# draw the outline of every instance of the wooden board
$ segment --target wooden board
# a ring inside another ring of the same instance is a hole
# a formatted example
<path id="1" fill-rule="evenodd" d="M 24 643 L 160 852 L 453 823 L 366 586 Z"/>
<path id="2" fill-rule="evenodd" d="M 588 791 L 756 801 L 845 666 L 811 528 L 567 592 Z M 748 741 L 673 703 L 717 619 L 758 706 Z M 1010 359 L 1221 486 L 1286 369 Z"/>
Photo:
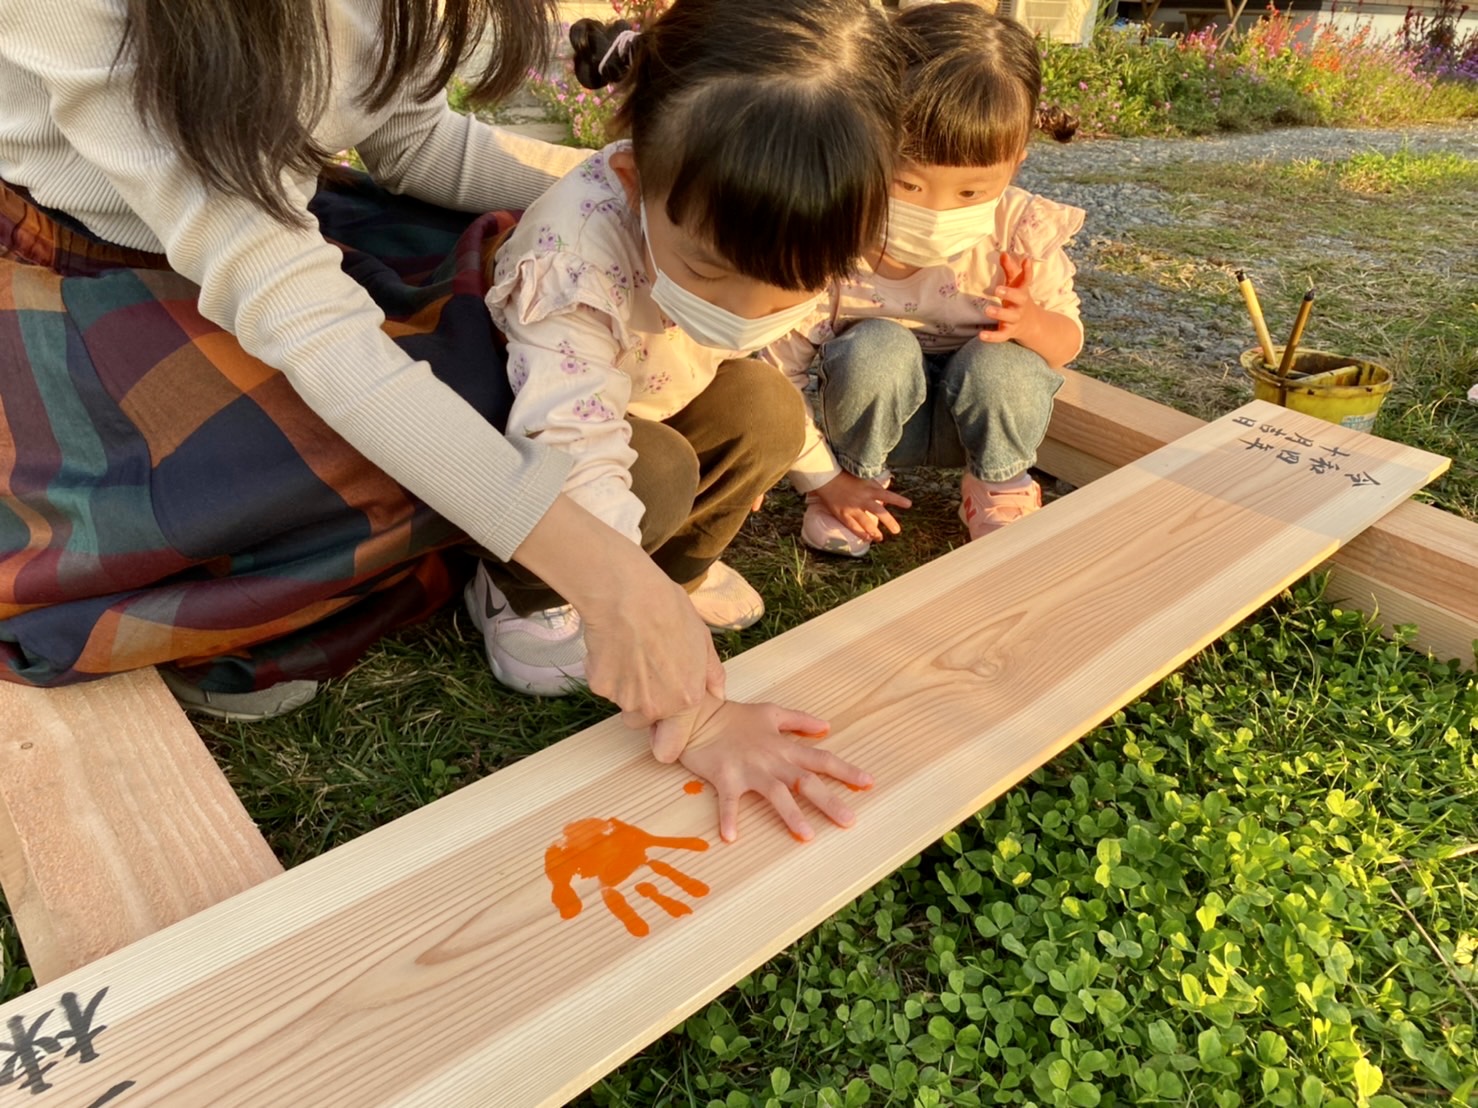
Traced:
<path id="1" fill-rule="evenodd" d="M 1414 646 L 1471 667 L 1475 664 L 1474 640 L 1478 640 L 1478 525 L 1425 504 L 1405 502 L 1357 537 L 1331 559 L 1328 597 L 1378 616 L 1388 632 L 1397 624 L 1418 624 Z M 1197 418 L 1066 369 L 1066 383 L 1057 396 L 1052 422 L 1039 459 L 1042 469 L 1075 485 L 1083 486 L 1204 425 Z"/>
<path id="2" fill-rule="evenodd" d="M 280 873 L 282 869 L 207 750 L 153 669 L 66 688 L 41 690 L 0 682 L 0 881 L 37 981 L 46 982 Z"/>
<path id="3" fill-rule="evenodd" d="M 729 664 L 731 696 L 804 706 L 832 720 L 831 747 L 874 773 L 878 787 L 855 797 L 860 823 L 799 845 L 759 803 L 746 803 L 738 844 L 718 843 L 711 794 L 687 794 L 688 773 L 653 762 L 643 739 L 611 719 L 0 1009 L 0 1026 L 72 1028 L 96 1050 L 95 1061 L 58 1058 L 42 1095 L 0 1089 L 3 1104 L 132 1105 L 544 1105 L 564 1102 L 1049 758 L 1330 554 L 1334 548 L 1445 468 L 1444 459 L 1253 403 L 981 542 L 969 545 L 752 650 Z M 625 892 L 651 933 L 637 938 L 572 866 L 602 858 L 568 848 L 583 833 L 606 833 L 613 888 Z M 1285 461 L 1258 424 L 1277 418 L 1285 431 Z M 555 906 L 574 897 L 584 908 L 566 919 Z M 1318 473 L 1321 458 L 1341 460 L 1342 470 Z M 669 918 L 658 898 L 692 911 Z"/>

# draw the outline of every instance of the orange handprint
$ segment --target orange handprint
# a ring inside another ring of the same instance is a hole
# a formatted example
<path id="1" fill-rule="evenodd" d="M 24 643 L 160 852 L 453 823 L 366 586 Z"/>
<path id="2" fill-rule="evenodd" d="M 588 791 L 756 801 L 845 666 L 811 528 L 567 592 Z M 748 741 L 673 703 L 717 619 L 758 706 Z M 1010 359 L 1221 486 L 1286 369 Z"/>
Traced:
<path id="1" fill-rule="evenodd" d="M 603 903 L 633 936 L 643 937 L 649 933 L 649 925 L 640 917 L 617 886 L 643 865 L 695 898 L 707 895 L 710 887 L 663 862 L 648 859 L 647 854 L 655 846 L 705 852 L 709 844 L 702 838 L 674 838 L 654 836 L 618 819 L 589 819 L 576 821 L 565 826 L 563 839 L 547 848 L 544 867 L 552 886 L 551 899 L 563 919 L 575 918 L 584 906 L 572 883 L 576 877 L 599 879 Z M 662 894 L 649 881 L 635 884 L 634 891 L 673 917 L 691 913 L 692 907 Z"/>

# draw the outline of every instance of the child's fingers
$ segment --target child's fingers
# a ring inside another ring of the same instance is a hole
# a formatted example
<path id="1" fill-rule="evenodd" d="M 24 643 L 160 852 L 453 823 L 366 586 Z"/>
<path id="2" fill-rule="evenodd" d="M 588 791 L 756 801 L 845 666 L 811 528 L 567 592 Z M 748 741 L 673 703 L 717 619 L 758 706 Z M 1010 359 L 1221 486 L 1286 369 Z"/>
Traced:
<path id="1" fill-rule="evenodd" d="M 1012 341 L 1014 337 L 1014 331 L 1004 328 L 999 328 L 992 330 L 981 330 L 977 336 L 980 341 L 988 343 L 1002 343 Z"/>
<path id="2" fill-rule="evenodd" d="M 856 815 L 840 797 L 819 777 L 814 774 L 808 774 L 799 781 L 798 786 L 799 793 L 836 825 L 845 828 L 852 827 L 856 820 Z"/>
<path id="3" fill-rule="evenodd" d="M 733 842 L 737 840 L 737 830 L 739 806 L 743 792 L 730 789 L 718 789 L 719 829 L 721 839 L 726 842 Z"/>
<path id="4" fill-rule="evenodd" d="M 892 534 L 897 535 L 901 533 L 901 526 L 891 514 L 884 508 L 880 506 L 874 510 L 880 525 Z"/>
<path id="5" fill-rule="evenodd" d="M 830 751 L 817 747 L 798 747 L 791 752 L 791 762 L 800 769 L 831 778 L 858 789 L 867 789 L 873 787 L 874 778 L 859 767 L 846 761 Z"/>
<path id="6" fill-rule="evenodd" d="M 775 725 L 778 731 L 814 740 L 825 737 L 830 731 L 829 721 L 799 710 L 784 708 L 776 708 Z"/>
<path id="7" fill-rule="evenodd" d="M 852 509 L 843 519 L 849 528 L 860 537 L 876 542 L 883 541 L 883 535 L 877 524 L 877 519 L 872 513 L 864 509 Z"/>
<path id="8" fill-rule="evenodd" d="M 814 831 L 802 812 L 793 795 L 785 783 L 777 778 L 772 778 L 765 786 L 759 790 L 780 816 L 794 837 L 803 841 L 809 841 L 814 835 Z"/>
<path id="9" fill-rule="evenodd" d="M 888 489 L 879 489 L 875 495 L 877 502 L 906 509 L 912 507 L 912 501 L 908 497 Z"/>

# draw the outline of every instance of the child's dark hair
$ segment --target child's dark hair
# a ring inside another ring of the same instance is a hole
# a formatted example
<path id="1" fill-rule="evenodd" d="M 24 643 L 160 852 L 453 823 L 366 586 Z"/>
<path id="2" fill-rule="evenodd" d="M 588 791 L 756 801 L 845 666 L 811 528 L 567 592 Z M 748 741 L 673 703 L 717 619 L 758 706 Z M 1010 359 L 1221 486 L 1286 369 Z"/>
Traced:
<path id="1" fill-rule="evenodd" d="M 987 166 L 1015 160 L 1024 150 L 1034 128 L 1041 127 L 1062 143 L 1070 140 L 1077 129 L 1077 120 L 1060 109 L 1039 109 L 1041 74 L 1037 44 L 1031 32 L 1017 21 L 990 13 L 973 2 L 925 4 L 908 9 L 894 20 L 905 58 L 902 156 L 918 165 Z"/>
<path id="2" fill-rule="evenodd" d="M 629 60 L 621 88 L 624 98 L 612 124 L 612 135 L 630 134 L 644 196 L 666 196 L 666 213 L 673 222 L 703 239 L 744 275 L 788 290 L 816 290 L 850 272 L 861 253 L 881 237 L 897 148 L 901 69 L 898 38 L 866 0 L 678 0 L 653 24 L 606 59 L 614 29 L 582 23 L 571 28 L 577 73 L 603 80 Z"/>

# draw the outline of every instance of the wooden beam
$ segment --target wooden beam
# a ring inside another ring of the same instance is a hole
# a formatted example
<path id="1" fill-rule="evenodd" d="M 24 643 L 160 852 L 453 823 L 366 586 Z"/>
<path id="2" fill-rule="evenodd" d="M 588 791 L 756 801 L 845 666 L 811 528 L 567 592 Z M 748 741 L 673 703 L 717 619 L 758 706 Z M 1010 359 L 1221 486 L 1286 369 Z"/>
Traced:
<path id="1" fill-rule="evenodd" d="M 1379 617 L 1388 633 L 1398 624 L 1415 624 L 1420 628 L 1413 645 L 1444 659 L 1456 659 L 1470 668 L 1476 663 L 1474 642 L 1478 637 L 1478 525 L 1428 505 L 1407 501 L 1350 542 L 1326 566 L 1331 572 L 1326 596 Z M 1058 394 L 1047 440 L 1039 451 L 1039 465 L 1046 471 L 1077 486 L 1085 485 L 1204 425 L 1200 419 L 1067 369 L 1065 386 Z"/>
<path id="2" fill-rule="evenodd" d="M 797 845 L 770 811 L 746 802 L 737 844 L 717 843 L 712 792 L 688 793 L 689 772 L 653 761 L 644 738 L 611 719 L 0 1008 L 0 1027 L 102 1025 L 92 1062 L 57 1055 L 41 1097 L 24 1088 L 26 1105 L 99 1105 L 121 1090 L 126 1104 L 520 1105 L 561 1104 L 1051 757 L 1328 556 L 1331 551 L 1446 467 L 1446 460 L 1255 402 L 987 539 L 953 551 L 729 662 L 730 694 L 804 707 L 832 720 L 827 747 L 873 772 L 878 786 L 854 797 L 860 820 L 851 831 L 822 826 L 813 842 Z M 1274 419 L 1345 456 L 1349 472 L 1321 474 L 1251 445 L 1244 421 Z"/>
<path id="3" fill-rule="evenodd" d="M 47 982 L 281 872 L 281 868 L 207 750 L 153 669 L 65 688 L 41 690 L 0 682 L 0 881 L 36 980 Z"/>

